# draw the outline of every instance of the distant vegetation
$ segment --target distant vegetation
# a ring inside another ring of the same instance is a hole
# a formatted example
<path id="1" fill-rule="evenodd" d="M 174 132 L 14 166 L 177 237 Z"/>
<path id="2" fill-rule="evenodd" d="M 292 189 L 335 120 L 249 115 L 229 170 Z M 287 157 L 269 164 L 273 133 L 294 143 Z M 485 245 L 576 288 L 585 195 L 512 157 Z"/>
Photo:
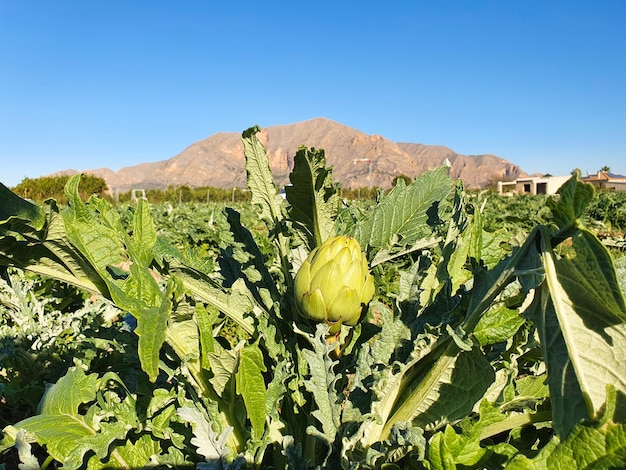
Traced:
<path id="1" fill-rule="evenodd" d="M 502 197 L 489 189 L 489 203 L 486 209 L 486 224 L 495 226 L 514 223 L 528 229 L 540 223 L 545 223 L 544 217 L 548 209 L 544 207 L 545 197 L 540 195 L 519 195 L 512 197 Z M 250 201 L 250 194 L 248 190 L 239 188 L 229 189 L 210 187 L 192 187 L 184 186 L 171 186 L 166 189 L 145 189 L 146 198 L 153 204 L 166 203 L 245 203 Z M 626 231 L 626 192 L 597 191 L 587 211 L 589 218 L 604 225 L 607 231 Z M 20 196 L 39 202 L 52 198 L 62 204 L 67 203 L 64 187 L 70 176 L 47 176 L 38 178 L 26 178 L 17 186 L 11 189 Z M 81 197 L 86 200 L 91 194 L 96 194 L 112 202 L 131 203 L 132 191 L 111 195 L 103 178 L 87 174 L 82 176 L 80 188 Z M 338 191 L 341 198 L 352 201 L 374 201 L 383 191 L 379 187 L 345 188 L 340 187 Z M 406 175 L 401 175 L 394 178 L 393 187 L 402 179 L 406 185 L 413 181 Z M 467 193 L 476 194 L 476 189 Z"/>
<path id="2" fill-rule="evenodd" d="M 170 186 L 166 189 L 145 189 L 146 198 L 152 203 L 213 202 L 250 202 L 250 194 L 247 189 L 238 188 L 227 189 L 204 186 L 200 187 L 191 187 L 187 185 L 180 186 Z M 67 201 L 63 188 L 70 176 L 47 176 L 38 178 L 26 178 L 18 185 L 11 189 L 19 196 L 39 202 L 52 198 L 64 205 Z M 93 175 L 86 174 L 81 177 L 81 196 L 84 200 L 92 194 L 96 194 L 113 202 L 127 203 L 132 201 L 132 191 L 128 191 L 114 194 L 109 192 L 104 179 Z M 375 200 L 379 191 L 378 187 L 364 188 L 339 188 L 341 197 L 351 200 Z M 402 178 L 409 183 L 411 178 L 404 176 Z"/>
<path id="3" fill-rule="evenodd" d="M 40 202 L 47 199 L 52 198 L 63 204 L 67 202 L 67 198 L 64 192 L 64 188 L 67 182 L 70 177 L 66 175 L 61 176 L 46 176 L 38 178 L 26 178 L 18 185 L 12 189 L 15 193 L 24 198 Z M 103 197 L 105 192 L 108 188 L 104 179 L 93 175 L 83 175 L 80 189 L 81 197 L 85 198 L 92 194 L 97 194 Z"/>

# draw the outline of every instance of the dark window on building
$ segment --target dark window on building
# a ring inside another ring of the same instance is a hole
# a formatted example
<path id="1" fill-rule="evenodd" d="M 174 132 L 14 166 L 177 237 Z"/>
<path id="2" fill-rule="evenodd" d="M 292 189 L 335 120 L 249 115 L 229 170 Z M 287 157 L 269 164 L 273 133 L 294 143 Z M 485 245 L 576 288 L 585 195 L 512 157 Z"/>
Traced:
<path id="1" fill-rule="evenodd" d="M 537 186 L 536 193 L 539 194 L 547 194 L 547 183 L 538 183 Z"/>

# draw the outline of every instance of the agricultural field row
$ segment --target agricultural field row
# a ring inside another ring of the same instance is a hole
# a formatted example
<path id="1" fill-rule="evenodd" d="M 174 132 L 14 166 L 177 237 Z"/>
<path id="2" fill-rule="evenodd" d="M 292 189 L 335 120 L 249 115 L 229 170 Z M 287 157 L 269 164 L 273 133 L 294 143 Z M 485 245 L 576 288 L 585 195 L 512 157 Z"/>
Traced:
<path id="1" fill-rule="evenodd" d="M 7 468 L 90 468 L 313 469 L 584 468 L 626 467 L 626 310 L 623 281 L 626 264 L 619 241 L 624 229 L 623 201 L 618 194 L 597 195 L 574 174 L 556 197 L 504 198 L 489 194 L 469 194 L 440 167 L 407 184 L 402 181 L 373 201 L 348 202 L 340 197 L 322 153 L 304 148 L 298 152 L 286 201 L 277 195 L 264 149 L 252 128 L 243 134 L 250 203 L 177 203 L 118 205 L 93 195 L 87 201 L 80 197 L 80 175 L 70 178 L 65 188 L 68 203 L 33 204 L 0 186 L 0 426 L 0 464 Z"/>

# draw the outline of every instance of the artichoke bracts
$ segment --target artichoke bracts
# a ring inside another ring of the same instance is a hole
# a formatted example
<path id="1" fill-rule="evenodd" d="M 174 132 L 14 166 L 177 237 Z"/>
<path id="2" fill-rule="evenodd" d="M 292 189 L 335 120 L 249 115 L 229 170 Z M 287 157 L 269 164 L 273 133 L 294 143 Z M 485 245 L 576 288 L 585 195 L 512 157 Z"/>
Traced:
<path id="1" fill-rule="evenodd" d="M 335 334 L 340 330 L 342 324 L 352 326 L 356 325 L 360 319 L 363 309 L 371 300 L 375 290 L 373 278 L 369 271 L 367 260 L 356 239 L 346 236 L 336 236 L 328 239 L 321 245 L 313 249 L 298 271 L 295 280 L 295 304 L 298 312 L 302 317 L 319 322 L 324 322 L 330 325 L 330 333 Z"/>

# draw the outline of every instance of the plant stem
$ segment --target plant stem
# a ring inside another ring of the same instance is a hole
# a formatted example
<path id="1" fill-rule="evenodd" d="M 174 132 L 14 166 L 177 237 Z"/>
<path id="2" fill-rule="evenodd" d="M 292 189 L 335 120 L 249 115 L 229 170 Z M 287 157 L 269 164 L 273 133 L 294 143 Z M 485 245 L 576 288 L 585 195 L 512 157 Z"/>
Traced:
<path id="1" fill-rule="evenodd" d="M 483 440 L 511 430 L 517 428 L 530 424 L 552 421 L 552 414 L 551 410 L 547 410 L 534 413 L 521 413 L 508 416 L 505 420 L 489 425 L 483 429 L 480 436 L 480 440 Z"/>
<path id="2" fill-rule="evenodd" d="M 51 463 L 55 460 L 54 459 L 52 456 L 48 456 L 43 463 L 40 468 L 40 470 L 46 470 L 50 464 Z"/>

